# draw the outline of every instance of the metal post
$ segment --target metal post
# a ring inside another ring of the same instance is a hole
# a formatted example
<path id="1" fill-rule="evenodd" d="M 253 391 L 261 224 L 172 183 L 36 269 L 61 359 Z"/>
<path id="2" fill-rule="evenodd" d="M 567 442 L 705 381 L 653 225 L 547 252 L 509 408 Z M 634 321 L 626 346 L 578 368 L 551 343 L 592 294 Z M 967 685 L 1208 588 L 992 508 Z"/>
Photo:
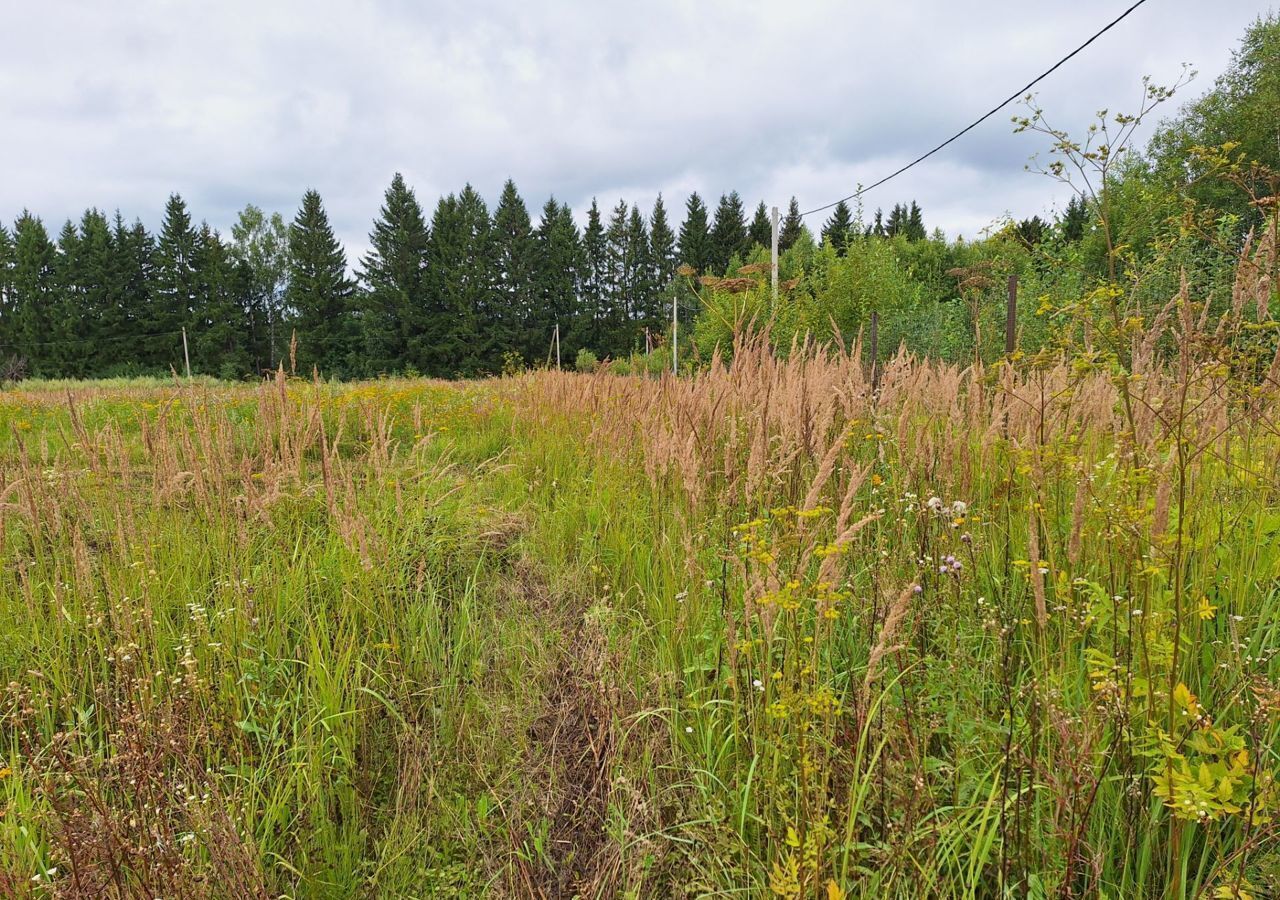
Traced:
<path id="1" fill-rule="evenodd" d="M 771 211 L 772 232 L 771 251 L 771 275 L 772 295 L 775 305 L 778 299 L 778 267 L 779 245 L 779 212 L 778 207 L 774 206 Z"/>
<path id="2" fill-rule="evenodd" d="M 1016 344 L 1018 277 L 1015 273 L 1008 276 L 1008 287 L 1005 334 L 1005 356 L 1011 356 L 1015 353 Z"/>
<path id="3" fill-rule="evenodd" d="M 183 326 L 182 331 L 183 346 L 186 374 L 187 378 L 191 379 L 191 372 L 189 356 L 187 336 L 185 328 Z"/>

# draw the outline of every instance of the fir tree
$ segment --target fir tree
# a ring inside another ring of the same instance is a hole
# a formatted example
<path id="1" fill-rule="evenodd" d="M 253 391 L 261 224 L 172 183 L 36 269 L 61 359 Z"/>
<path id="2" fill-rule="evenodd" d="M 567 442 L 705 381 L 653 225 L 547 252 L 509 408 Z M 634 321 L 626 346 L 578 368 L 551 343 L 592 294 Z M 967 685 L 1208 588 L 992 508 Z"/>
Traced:
<path id="1" fill-rule="evenodd" d="M 925 240 L 927 236 L 927 232 L 923 221 L 922 212 L 917 202 L 913 200 L 910 205 L 910 209 L 908 215 L 906 229 L 906 236 L 909 241 L 916 241 Z"/>
<path id="2" fill-rule="evenodd" d="M 853 234 L 854 223 L 850 209 L 846 202 L 842 200 L 836 204 L 831 216 L 823 226 L 822 235 L 823 241 L 832 245 L 839 256 L 845 255 Z"/>
<path id="3" fill-rule="evenodd" d="M 608 241 L 597 201 L 594 197 L 588 212 L 588 221 L 583 236 L 583 271 L 579 280 L 582 306 L 581 315 L 584 322 L 589 323 L 583 330 L 587 336 L 583 343 L 600 355 L 605 355 L 604 334 L 609 277 L 609 264 Z"/>
<path id="4" fill-rule="evenodd" d="M 797 200 L 793 195 L 789 202 L 787 213 L 780 226 L 779 243 L 779 252 L 784 252 L 794 246 L 801 236 L 804 226 Z"/>
<path id="5" fill-rule="evenodd" d="M 714 274 L 724 275 L 733 256 L 743 254 L 748 246 L 748 237 L 742 200 L 736 191 L 732 191 L 727 195 L 722 195 L 716 210 L 712 226 L 710 239 L 711 249 L 709 264 Z"/>
<path id="6" fill-rule="evenodd" d="M 492 346 L 491 353 L 500 361 L 507 352 L 514 350 L 527 362 L 535 361 L 540 355 L 545 356 L 545 349 L 539 324 L 535 324 L 535 294 L 536 247 L 529 212 L 513 181 L 507 179 L 493 217 L 493 250 L 495 289 L 496 293 L 494 314 L 486 324 L 486 337 Z"/>
<path id="7" fill-rule="evenodd" d="M 327 375 L 343 375 L 353 370 L 353 333 L 350 303 L 353 286 L 347 276 L 346 256 L 333 231 L 318 192 L 313 189 L 305 192 L 301 206 L 289 230 L 289 283 L 285 301 L 294 313 L 298 341 L 297 364 L 301 373 L 308 373 L 314 368 Z"/>
<path id="8" fill-rule="evenodd" d="M 1063 238 L 1069 242 L 1074 242 L 1082 239 L 1089 221 L 1089 212 L 1084 198 L 1079 195 L 1073 195 L 1069 200 L 1067 205 L 1059 220 L 1059 225 Z"/>
<path id="9" fill-rule="evenodd" d="M 675 277 L 678 261 L 676 237 L 669 223 L 662 195 L 658 194 L 649 221 L 649 234 L 651 255 L 653 264 L 654 288 L 660 291 L 666 289 Z"/>
<path id="10" fill-rule="evenodd" d="M 433 215 L 428 257 L 429 310 L 418 356 L 423 360 L 422 371 L 440 377 L 467 376 L 495 371 L 501 367 L 501 359 L 492 357 L 492 347 L 481 342 L 493 314 L 494 288 L 492 253 L 492 228 L 486 205 L 471 186 L 467 185 L 459 195 L 442 198 Z"/>
<path id="11" fill-rule="evenodd" d="M 198 284 L 197 300 L 193 313 L 193 327 L 189 336 L 192 371 L 229 378 L 237 378 L 249 373 L 253 365 L 249 351 L 245 295 L 250 287 L 246 271 L 239 266 L 218 234 L 204 222 L 198 234 L 196 268 Z"/>
<path id="12" fill-rule="evenodd" d="M 363 257 L 360 278 L 364 288 L 357 301 L 365 355 L 364 372 L 370 375 L 397 371 L 410 361 L 416 366 L 420 360 L 409 360 L 409 351 L 424 328 L 428 231 L 421 206 L 400 173 L 395 173 L 391 184 L 385 192 L 383 205 L 370 233 L 370 251 Z"/>
<path id="13" fill-rule="evenodd" d="M 111 303 L 116 310 L 116 325 L 112 331 L 104 333 L 104 349 L 115 353 L 114 362 L 106 367 L 103 374 L 133 374 L 149 370 L 149 362 L 143 348 L 123 359 L 117 350 L 121 344 L 137 346 L 137 336 L 149 333 L 155 329 L 150 317 L 153 307 L 149 297 L 154 279 L 156 246 L 154 239 L 138 219 L 129 227 L 117 210 L 114 220 L 112 233 L 113 257 L 109 278 Z"/>
<path id="14" fill-rule="evenodd" d="M 889 237 L 893 237 L 902 234 L 905 236 L 908 218 L 908 212 L 906 206 L 896 202 L 884 227 L 885 234 Z"/>
<path id="15" fill-rule="evenodd" d="M 150 364 L 181 372 L 184 367 L 180 330 L 190 323 L 197 290 L 196 258 L 198 238 L 185 203 L 178 194 L 172 194 L 167 203 L 156 252 L 156 263 L 151 294 L 152 308 L 149 323 L 156 334 L 142 341 Z"/>
<path id="16" fill-rule="evenodd" d="M 628 324 L 633 298 L 629 281 L 630 250 L 629 245 L 628 220 L 630 209 L 625 200 L 619 200 L 612 212 L 606 232 L 607 256 L 608 261 L 606 278 L 604 284 L 604 313 L 602 325 L 603 352 L 608 356 L 619 355 L 631 349 Z"/>
<path id="17" fill-rule="evenodd" d="M 640 336 L 647 330 L 651 333 L 659 331 L 661 326 L 661 314 L 656 310 L 657 296 L 655 269 L 647 222 L 637 205 L 632 205 L 628 219 L 627 230 L 627 252 L 626 281 L 629 295 L 628 324 L 624 332 L 625 350 L 635 346 Z"/>
<path id="18" fill-rule="evenodd" d="M 577 300 L 578 281 L 582 266 L 582 251 L 578 231 L 570 209 L 550 198 L 544 206 L 536 233 L 535 312 L 526 330 L 530 335 L 531 345 L 538 347 L 538 355 L 531 360 L 536 363 L 548 360 L 553 361 L 553 339 L 559 325 L 561 358 L 571 362 L 583 338 Z"/>
<path id="19" fill-rule="evenodd" d="M 85 328 L 84 299 L 81 284 L 81 258 L 79 234 L 71 220 L 66 220 L 56 243 L 52 274 L 53 288 L 50 311 L 49 330 L 45 337 L 48 344 L 45 354 L 46 364 L 51 372 L 63 377 L 84 377 L 86 356 L 94 351 L 94 336 Z"/>
<path id="20" fill-rule="evenodd" d="M 765 203 L 761 200 L 756 209 L 753 218 L 748 230 L 748 245 L 757 246 L 767 249 L 772 249 L 772 220 Z"/>
<path id="21" fill-rule="evenodd" d="M 28 374 L 39 377 L 56 375 L 49 357 L 57 345 L 51 331 L 55 289 L 54 282 L 55 249 L 41 220 L 25 210 L 15 223 L 11 306 L 14 317 L 14 331 L 18 353 L 26 358 Z"/>
<path id="22" fill-rule="evenodd" d="M 689 197 L 686 203 L 686 214 L 679 233 L 678 246 L 679 263 L 691 266 L 701 274 L 708 274 L 712 259 L 710 234 L 707 208 L 698 194 L 694 192 Z"/>

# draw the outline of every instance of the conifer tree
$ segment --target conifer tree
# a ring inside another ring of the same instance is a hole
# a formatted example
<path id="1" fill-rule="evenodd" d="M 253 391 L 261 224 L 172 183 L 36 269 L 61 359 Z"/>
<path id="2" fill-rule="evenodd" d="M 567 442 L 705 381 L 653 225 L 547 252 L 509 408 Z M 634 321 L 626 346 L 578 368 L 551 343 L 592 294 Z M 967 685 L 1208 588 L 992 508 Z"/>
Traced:
<path id="1" fill-rule="evenodd" d="M 294 313 L 298 340 L 297 365 L 300 373 L 310 373 L 314 367 L 325 375 L 345 375 L 353 370 L 353 331 L 350 303 L 353 286 L 347 276 L 346 256 L 333 231 L 318 192 L 311 188 L 304 195 L 301 206 L 289 230 L 289 283 L 285 301 Z"/>
<path id="2" fill-rule="evenodd" d="M 459 371 L 469 375 L 501 372 L 504 342 L 509 341 L 506 304 L 495 291 L 494 252 L 494 233 L 492 220 L 483 199 L 469 183 L 458 196 L 458 210 L 466 243 L 464 264 L 460 272 L 466 307 L 474 323 L 470 351 L 464 357 Z"/>
<path id="3" fill-rule="evenodd" d="M 240 378 L 251 371 L 252 363 L 249 351 L 245 295 L 249 289 L 249 281 L 218 234 L 206 223 L 202 223 L 198 236 L 196 266 L 198 289 L 189 341 L 192 371 L 229 378 Z"/>
<path id="4" fill-rule="evenodd" d="M 844 256 L 852 238 L 854 224 L 850 208 L 844 200 L 836 204 L 832 214 L 823 226 L 822 233 L 823 241 L 831 244 L 839 256 Z"/>
<path id="5" fill-rule="evenodd" d="M 492 352 L 500 361 L 508 351 L 517 351 L 527 363 L 546 355 L 539 324 L 535 325 L 535 254 L 537 247 L 528 210 L 513 181 L 507 179 L 493 217 L 493 240 L 495 292 L 494 316 L 486 325 L 487 339 L 493 343 Z"/>
<path id="6" fill-rule="evenodd" d="M 78 361 L 70 370 L 83 377 L 99 374 L 119 359 L 121 343 L 120 312 L 112 292 L 112 271 L 117 252 L 105 214 L 96 209 L 89 209 L 83 214 L 77 235 L 74 277 L 77 292 L 75 318 L 78 322 L 75 335 L 82 343 L 77 351 Z"/>
<path id="7" fill-rule="evenodd" d="M 1081 195 L 1072 195 L 1059 221 L 1059 225 L 1063 238 L 1069 242 L 1074 242 L 1082 239 L 1089 221 L 1089 212 L 1085 201 Z"/>
<path id="8" fill-rule="evenodd" d="M 628 219 L 627 228 L 627 265 L 626 280 L 629 296 L 629 301 L 627 321 L 623 334 L 623 350 L 638 346 L 646 329 L 653 334 L 661 330 L 661 317 L 656 308 L 657 296 L 655 268 L 647 223 L 638 206 L 632 205 Z"/>
<path id="9" fill-rule="evenodd" d="M 927 231 L 923 221 L 922 210 L 914 199 L 910 205 L 906 227 L 906 236 L 909 241 L 918 241 L 926 239 L 927 235 Z"/>
<path id="10" fill-rule="evenodd" d="M 502 360 L 490 358 L 490 348 L 482 344 L 482 338 L 493 310 L 492 231 L 486 205 L 472 187 L 468 184 L 459 195 L 451 195 L 440 199 L 432 219 L 428 256 L 429 307 L 419 353 L 423 372 L 439 377 L 468 376 L 496 370 Z"/>
<path id="11" fill-rule="evenodd" d="M 676 236 L 670 225 L 662 196 L 660 193 L 656 199 L 650 216 L 649 227 L 650 250 L 653 266 L 654 288 L 659 291 L 665 290 L 673 280 L 679 263 L 676 242 Z"/>
<path id="12" fill-rule="evenodd" d="M 789 202 L 787 213 L 780 226 L 779 241 L 779 252 L 784 252 L 794 246 L 799 239 L 804 228 L 803 221 L 797 200 L 793 195 Z"/>
<path id="13" fill-rule="evenodd" d="M 56 375 L 49 357 L 55 344 L 50 339 L 55 290 L 54 281 L 55 249 L 41 220 L 25 210 L 16 222 L 14 232 L 14 261 L 11 304 L 15 324 L 14 329 L 18 352 L 26 358 L 28 374 L 39 377 Z"/>
<path id="14" fill-rule="evenodd" d="M 581 340 L 577 298 L 578 280 L 582 264 L 582 252 L 577 228 L 568 205 L 559 205 L 553 196 L 544 206 L 536 233 L 534 312 L 525 328 L 531 345 L 537 352 L 530 359 L 536 364 L 549 360 L 553 363 L 553 340 L 558 324 L 562 363 L 571 363 Z"/>
<path id="15" fill-rule="evenodd" d="M 712 258 L 710 233 L 707 208 L 698 194 L 693 191 L 686 202 L 686 214 L 679 233 L 678 246 L 679 263 L 691 266 L 701 274 L 708 274 Z"/>
<path id="16" fill-rule="evenodd" d="M 748 247 L 748 237 L 742 200 L 736 191 L 732 191 L 727 195 L 722 195 L 716 210 L 711 229 L 710 243 L 711 247 L 709 263 L 714 275 L 724 275 L 731 259 L 736 255 L 741 255 Z"/>
<path id="17" fill-rule="evenodd" d="M 905 237 L 909 214 L 904 204 L 896 203 L 892 209 L 884 228 L 885 234 L 889 237 L 893 237 L 903 233 Z"/>
<path id="18" fill-rule="evenodd" d="M 148 349 L 148 363 L 181 372 L 184 367 L 180 330 L 191 322 L 193 306 L 197 292 L 196 262 L 198 238 L 184 200 L 175 192 L 168 200 L 157 245 L 156 260 L 151 297 L 152 309 L 149 323 L 154 334 L 140 343 Z"/>
<path id="19" fill-rule="evenodd" d="M 630 280 L 630 254 L 628 224 L 629 207 L 625 200 L 620 200 L 613 209 L 606 232 L 608 266 L 604 287 L 603 345 L 601 349 L 608 356 L 619 355 L 631 349 L 628 332 L 628 324 L 631 314 L 632 294 Z"/>
<path id="20" fill-rule="evenodd" d="M 417 350 L 417 340 L 424 327 L 428 231 L 421 206 L 398 171 L 385 193 L 383 205 L 370 233 L 370 250 L 362 260 L 360 278 L 363 288 L 357 299 L 364 351 L 363 373 L 370 375 L 400 371 L 406 364 L 418 365 L 419 360 L 410 358 L 410 346 Z"/>
<path id="21" fill-rule="evenodd" d="M 44 337 L 47 344 L 45 359 L 50 371 L 62 377 L 83 377 L 85 373 L 85 354 L 93 352 L 93 335 L 87 333 L 83 316 L 83 298 L 80 280 L 81 253 L 79 235 L 74 224 L 68 219 L 63 225 L 56 243 L 52 275 L 53 284 L 48 331 Z"/>
<path id="22" fill-rule="evenodd" d="M 119 352 L 119 345 L 137 346 L 137 337 L 155 330 L 150 318 L 152 307 L 150 298 L 154 277 L 156 247 L 154 239 L 138 219 L 129 227 L 117 210 L 112 229 L 113 258 L 109 276 L 111 304 L 118 310 L 114 330 L 105 333 L 104 349 L 115 354 L 113 363 L 107 366 L 103 374 L 131 374 L 149 370 L 150 362 L 143 347 L 124 359 Z"/>
<path id="23" fill-rule="evenodd" d="M 753 246 L 759 246 L 769 250 L 772 245 L 772 219 L 765 204 L 762 200 L 756 208 L 753 218 L 748 230 L 748 245 Z"/>
<path id="24" fill-rule="evenodd" d="M 582 308 L 581 314 L 585 327 L 580 327 L 580 331 L 586 335 L 582 343 L 600 355 L 605 355 L 604 334 L 609 278 L 609 263 L 608 242 L 601 213 L 597 202 L 594 197 L 588 212 L 588 221 L 583 236 L 583 271 L 580 280 L 580 288 Z"/>

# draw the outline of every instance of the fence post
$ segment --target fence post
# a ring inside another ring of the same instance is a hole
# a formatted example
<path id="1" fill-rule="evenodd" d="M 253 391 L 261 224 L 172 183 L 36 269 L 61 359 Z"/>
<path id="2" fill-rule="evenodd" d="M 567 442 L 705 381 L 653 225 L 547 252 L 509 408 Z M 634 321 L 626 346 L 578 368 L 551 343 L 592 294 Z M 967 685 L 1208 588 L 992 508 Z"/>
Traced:
<path id="1" fill-rule="evenodd" d="M 771 274 L 772 300 L 776 306 L 778 298 L 778 280 L 779 270 L 778 266 L 779 246 L 779 214 L 778 207 L 774 206 L 771 211 Z"/>
<path id="2" fill-rule="evenodd" d="M 1015 353 L 1016 344 L 1017 308 L 1018 277 L 1015 273 L 1008 276 L 1008 286 L 1005 333 L 1005 356 L 1011 356 Z"/>
<path id="3" fill-rule="evenodd" d="M 878 388 L 878 379 L 879 375 L 878 360 L 878 311 L 872 309 L 870 323 L 870 345 L 871 373 L 872 389 L 874 393 Z"/>

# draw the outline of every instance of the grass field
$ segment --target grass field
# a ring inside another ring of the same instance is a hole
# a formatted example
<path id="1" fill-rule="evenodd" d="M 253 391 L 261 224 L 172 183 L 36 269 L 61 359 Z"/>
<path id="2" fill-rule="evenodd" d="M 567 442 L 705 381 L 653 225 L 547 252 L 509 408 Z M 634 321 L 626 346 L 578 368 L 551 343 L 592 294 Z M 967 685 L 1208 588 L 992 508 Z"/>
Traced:
<path id="1" fill-rule="evenodd" d="M 466 384 L 392 380 L 340 386 L 281 378 L 258 385 L 142 383 L 27 385 L 0 395 L 0 665 L 4 681 L 0 761 L 0 895 L 84 897 L 953 897 L 1262 898 L 1280 891 L 1276 822 L 1280 577 L 1280 435 L 1275 377 L 1246 383 L 1221 363 L 1180 357 L 1124 383 L 1049 359 L 975 372 L 902 358 L 884 368 L 874 393 L 857 355 L 796 354 L 788 361 L 744 343 L 729 362 L 682 380 L 543 372 Z"/>

